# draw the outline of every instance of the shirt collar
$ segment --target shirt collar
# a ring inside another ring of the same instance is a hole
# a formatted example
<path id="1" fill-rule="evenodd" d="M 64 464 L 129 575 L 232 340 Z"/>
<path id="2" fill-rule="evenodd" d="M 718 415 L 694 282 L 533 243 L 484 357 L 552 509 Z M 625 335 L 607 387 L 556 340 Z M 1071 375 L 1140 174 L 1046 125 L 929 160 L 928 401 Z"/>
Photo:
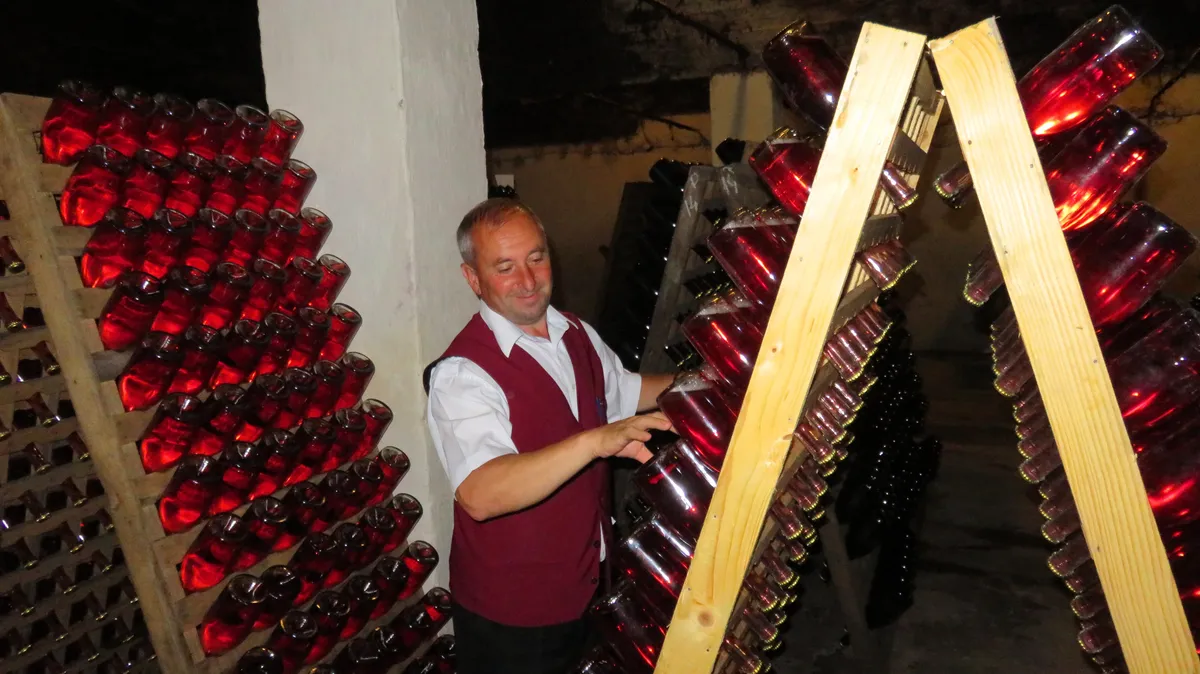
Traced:
<path id="1" fill-rule="evenodd" d="M 522 340 L 539 341 L 548 341 L 541 338 L 529 335 L 518 326 L 496 312 L 481 300 L 480 305 L 480 316 L 493 333 L 502 352 L 506 358 L 510 356 L 513 347 Z M 553 345 L 557 345 L 570 326 L 568 319 L 551 305 L 546 313 L 549 342 Z"/>

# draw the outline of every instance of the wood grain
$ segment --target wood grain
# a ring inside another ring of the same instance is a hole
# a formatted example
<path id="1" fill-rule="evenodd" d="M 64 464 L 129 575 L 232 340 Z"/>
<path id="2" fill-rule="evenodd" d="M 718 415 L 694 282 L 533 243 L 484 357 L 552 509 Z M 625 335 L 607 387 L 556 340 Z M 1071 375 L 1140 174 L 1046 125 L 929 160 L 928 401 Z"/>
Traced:
<path id="1" fill-rule="evenodd" d="M 874 202 L 879 175 L 909 99 L 909 90 L 924 50 L 924 36 L 867 23 L 862 30 L 813 184 L 812 191 L 731 441 L 708 514 L 656 671 L 668 674 L 696 674 L 712 671 L 732 611 L 791 444 L 792 435 L 819 362 L 826 335 L 843 290 L 861 230 Z"/>
<path id="2" fill-rule="evenodd" d="M 1075 500 L 1130 671 L 1139 674 L 1200 672 L 1200 665 L 1104 362 L 1020 103 L 1010 65 L 994 20 L 988 20 L 930 43 L 991 237 Z"/>

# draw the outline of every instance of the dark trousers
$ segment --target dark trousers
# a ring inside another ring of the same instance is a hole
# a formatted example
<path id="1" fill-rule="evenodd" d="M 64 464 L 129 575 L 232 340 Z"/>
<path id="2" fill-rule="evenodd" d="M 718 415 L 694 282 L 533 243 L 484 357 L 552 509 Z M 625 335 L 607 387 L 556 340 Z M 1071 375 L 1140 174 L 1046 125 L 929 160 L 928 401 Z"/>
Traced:
<path id="1" fill-rule="evenodd" d="M 519 627 L 504 625 L 475 614 L 455 603 L 453 610 L 457 674 L 567 674 L 581 659 L 588 644 L 588 623 L 583 619 L 561 624 L 539 627 Z"/>

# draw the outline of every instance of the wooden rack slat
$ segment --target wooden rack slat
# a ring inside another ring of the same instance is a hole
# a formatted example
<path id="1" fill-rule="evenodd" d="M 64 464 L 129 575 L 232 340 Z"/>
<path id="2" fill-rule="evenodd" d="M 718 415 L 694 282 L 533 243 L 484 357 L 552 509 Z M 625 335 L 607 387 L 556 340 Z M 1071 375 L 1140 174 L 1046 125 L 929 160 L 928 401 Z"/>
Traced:
<path id="1" fill-rule="evenodd" d="M 27 477 L 16 480 L 8 481 L 0 485 L 0 502 L 6 502 L 16 498 L 27 490 L 36 492 L 61 484 L 65 480 L 73 478 L 86 478 L 95 474 L 94 468 L 89 462 L 76 461 L 54 467 L 41 474 L 32 474 Z"/>
<path id="2" fill-rule="evenodd" d="M 48 514 L 47 518 L 42 521 L 30 521 L 16 526 L 0 534 L 0 547 L 11 545 L 19 540 L 30 538 L 52 531 L 65 522 L 71 522 L 91 516 L 106 508 L 109 500 L 105 494 L 91 499 L 79 507 L 72 507 L 68 506 Z"/>
<path id="3" fill-rule="evenodd" d="M 12 403 L 28 399 L 37 393 L 42 393 L 47 395 L 58 394 L 66 390 L 66 381 L 61 375 L 50 375 L 27 381 L 17 381 L 0 388 L 0 404 Z"/>
<path id="4" fill-rule="evenodd" d="M 87 540 L 81 549 L 75 553 L 64 550 L 40 560 L 37 566 L 27 569 L 23 569 L 0 576 L 0 594 L 4 593 L 17 586 L 33 582 L 46 576 L 46 569 L 53 569 L 59 566 L 67 566 L 77 560 L 81 563 L 87 562 L 94 552 L 99 551 L 111 558 L 113 550 L 118 546 L 117 538 L 110 533 Z"/>
<path id="5" fill-rule="evenodd" d="M 29 443 L 42 444 L 55 442 L 65 439 L 71 434 L 79 430 L 79 423 L 76 417 L 64 419 L 51 426 L 36 426 L 15 431 L 7 438 L 0 442 L 0 457 L 18 452 L 25 448 Z"/>
<path id="6" fill-rule="evenodd" d="M 1136 674 L 1200 672 L 1200 664 L 1176 587 L 1093 327 L 1016 88 L 1015 79 L 995 21 L 987 20 L 930 43 L 993 245 L 1062 461 L 1129 669 Z"/>
<path id="7" fill-rule="evenodd" d="M 83 597 L 89 594 L 100 596 L 110 588 L 123 582 L 128 576 L 124 566 L 115 567 L 108 573 L 97 575 L 77 585 L 73 592 L 65 594 L 58 592 L 52 597 L 36 603 L 33 607 L 33 611 L 27 615 L 12 615 L 0 620 L 0 634 L 6 633 L 11 628 L 25 626 L 32 622 L 40 619 L 53 612 L 68 608 Z"/>
<path id="8" fill-rule="evenodd" d="M 101 620 L 94 620 L 89 616 L 85 618 L 86 624 L 76 624 L 71 626 L 69 634 L 75 638 L 96 633 L 113 623 L 135 613 L 139 608 L 138 604 L 127 603 L 111 611 Z M 6 658 L 3 663 L 7 671 L 20 671 L 36 662 L 47 655 L 65 648 L 70 642 L 69 640 L 55 641 L 47 636 L 46 643 L 41 643 L 20 656 Z"/>
<path id="9" fill-rule="evenodd" d="M 665 674 L 693 674 L 712 671 L 779 478 L 792 446 L 792 435 L 818 367 L 829 328 L 846 285 L 846 278 L 865 222 L 876 199 L 878 178 L 910 98 L 910 88 L 920 65 L 925 37 L 869 23 L 864 26 L 834 117 L 838 122 L 829 131 L 803 218 L 732 437 L 709 510 L 656 670 Z"/>
<path id="10" fill-rule="evenodd" d="M 662 349 L 670 342 L 673 320 L 680 309 L 686 290 L 683 285 L 690 267 L 689 260 L 696 255 L 691 250 L 692 246 L 702 240 L 711 226 L 703 215 L 706 205 L 720 196 L 721 186 L 715 178 L 717 169 L 705 166 L 692 166 L 689 171 L 682 198 L 682 205 L 678 214 L 644 348 L 640 363 L 643 371 L 668 371 L 672 368 Z"/>

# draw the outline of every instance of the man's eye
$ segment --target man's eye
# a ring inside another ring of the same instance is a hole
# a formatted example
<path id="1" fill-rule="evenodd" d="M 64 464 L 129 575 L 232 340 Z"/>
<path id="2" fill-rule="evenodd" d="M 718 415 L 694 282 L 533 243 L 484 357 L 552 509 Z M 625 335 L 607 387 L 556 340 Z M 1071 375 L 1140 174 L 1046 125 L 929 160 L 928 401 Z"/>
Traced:
<path id="1" fill-rule="evenodd" d="M 505 266 L 497 268 L 497 272 L 501 274 L 505 274 L 509 273 L 513 270 L 513 266 Z"/>

